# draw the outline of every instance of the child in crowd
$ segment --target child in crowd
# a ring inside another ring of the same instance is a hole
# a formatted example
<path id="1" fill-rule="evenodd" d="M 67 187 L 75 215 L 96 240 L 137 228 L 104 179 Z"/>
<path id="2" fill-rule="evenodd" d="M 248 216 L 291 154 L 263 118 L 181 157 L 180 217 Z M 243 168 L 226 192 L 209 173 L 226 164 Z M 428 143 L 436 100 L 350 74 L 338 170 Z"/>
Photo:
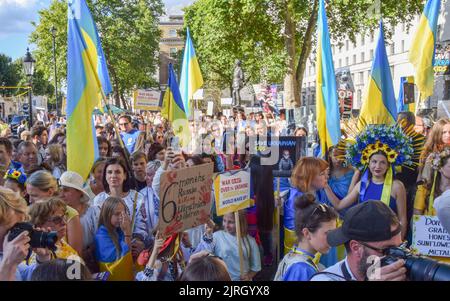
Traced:
<path id="1" fill-rule="evenodd" d="M 283 259 L 280 263 L 274 281 L 308 281 L 316 273 L 320 271 L 314 260 L 315 255 L 318 251 L 323 254 L 327 253 L 331 249 L 327 242 L 327 232 L 336 228 L 337 219 L 338 215 L 334 209 L 326 205 L 317 203 L 314 194 L 307 193 L 302 195 L 295 200 L 295 228 L 298 239 L 298 245 L 293 248 Z"/>

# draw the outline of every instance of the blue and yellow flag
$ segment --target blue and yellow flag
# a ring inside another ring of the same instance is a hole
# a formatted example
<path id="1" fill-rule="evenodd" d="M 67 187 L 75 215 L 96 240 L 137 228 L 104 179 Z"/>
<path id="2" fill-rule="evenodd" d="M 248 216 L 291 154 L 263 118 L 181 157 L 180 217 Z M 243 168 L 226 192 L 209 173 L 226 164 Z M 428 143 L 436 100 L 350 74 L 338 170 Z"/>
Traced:
<path id="1" fill-rule="evenodd" d="M 163 102 L 163 106 L 161 111 L 161 115 L 171 122 L 173 130 L 175 135 L 180 138 L 180 146 L 187 146 L 190 141 L 191 135 L 190 136 L 189 126 L 185 109 L 180 93 L 175 74 L 172 64 L 169 64 L 168 68 L 169 70 L 168 84 L 164 95 Z"/>
<path id="2" fill-rule="evenodd" d="M 362 130 L 366 125 L 373 124 L 386 124 L 388 125 L 396 122 L 397 116 L 397 109 L 390 67 L 387 56 L 384 38 L 383 24 L 380 20 L 380 28 L 378 40 L 373 62 L 370 76 L 363 100 L 363 102 L 358 122 L 358 127 Z"/>
<path id="3" fill-rule="evenodd" d="M 321 0 L 319 8 L 318 25 L 317 67 L 317 76 L 316 80 L 317 94 L 317 101 L 316 105 L 317 117 L 317 125 L 321 148 L 321 155 L 324 156 L 329 147 L 337 144 L 341 136 L 340 124 L 339 105 L 337 93 L 335 73 L 333 61 L 326 14 L 323 0 Z"/>
<path id="4" fill-rule="evenodd" d="M 179 88 L 181 96 L 186 114 L 186 116 L 190 116 L 190 102 L 193 98 L 193 94 L 203 85 L 203 80 L 197 57 L 195 51 L 194 46 L 191 39 L 189 28 L 187 28 L 187 34 L 185 47 L 184 52 L 183 62 L 180 80 L 180 86 Z"/>
<path id="5" fill-rule="evenodd" d="M 107 281 L 130 281 L 134 280 L 133 269 L 133 262 L 132 255 L 128 246 L 125 241 L 124 233 L 120 229 L 118 232 L 120 250 L 118 250 L 111 237 L 107 229 L 104 225 L 100 225 L 95 236 L 94 243 L 95 241 L 95 256 L 99 264 L 99 268 L 101 272 L 108 272 L 110 275 Z"/>
<path id="6" fill-rule="evenodd" d="M 98 156 L 98 149 L 92 115 L 95 107 L 101 107 L 102 91 L 105 95 L 111 92 L 111 86 L 103 52 L 97 30 L 85 0 L 68 0 L 68 39 L 67 62 L 67 106 L 66 110 L 67 118 L 67 164 L 68 170 L 75 171 L 86 179 L 94 161 Z"/>
<path id="7" fill-rule="evenodd" d="M 404 84 L 406 83 L 410 84 L 414 84 L 414 78 L 413 76 L 410 76 L 406 77 L 401 77 L 400 80 L 400 84 L 399 95 L 397 101 L 397 111 L 398 113 L 408 111 L 414 113 L 415 113 L 415 102 L 405 104 L 404 93 Z"/>
<path id="8" fill-rule="evenodd" d="M 423 100 L 433 94 L 434 82 L 434 70 L 433 70 L 435 50 L 437 23 L 441 5 L 441 0 L 428 0 L 425 6 L 419 25 L 412 42 L 409 53 L 409 60 L 414 67 L 415 71 L 415 82 L 420 93 L 420 99 Z"/>

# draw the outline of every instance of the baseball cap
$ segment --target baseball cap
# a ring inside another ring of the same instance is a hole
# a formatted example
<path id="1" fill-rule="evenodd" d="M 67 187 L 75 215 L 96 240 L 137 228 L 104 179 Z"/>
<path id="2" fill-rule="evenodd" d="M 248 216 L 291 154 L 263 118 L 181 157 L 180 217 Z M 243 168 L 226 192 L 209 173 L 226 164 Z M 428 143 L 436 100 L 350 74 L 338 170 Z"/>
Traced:
<path id="1" fill-rule="evenodd" d="M 375 200 L 370 200 L 357 205 L 349 209 L 344 216 L 344 221 L 341 227 L 329 232 L 327 236 L 328 244 L 332 247 L 341 245 L 351 240 L 354 240 L 366 242 L 375 242 L 388 240 L 402 231 L 400 225 L 393 231 L 391 231 L 391 225 L 394 219 L 397 219 L 396 214 L 386 205 L 383 202 Z"/>

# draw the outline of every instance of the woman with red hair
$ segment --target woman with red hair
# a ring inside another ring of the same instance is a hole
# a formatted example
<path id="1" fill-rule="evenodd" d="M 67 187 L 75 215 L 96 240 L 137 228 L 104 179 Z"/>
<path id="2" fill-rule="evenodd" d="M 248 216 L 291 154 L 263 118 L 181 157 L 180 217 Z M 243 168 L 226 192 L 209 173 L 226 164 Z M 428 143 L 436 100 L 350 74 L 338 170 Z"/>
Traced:
<path id="1" fill-rule="evenodd" d="M 295 211 L 294 202 L 297 198 L 306 193 L 311 193 L 315 195 L 318 202 L 328 204 L 329 202 L 323 189 L 327 186 L 329 175 L 329 164 L 324 160 L 312 157 L 303 157 L 298 161 L 293 170 L 291 178 L 291 187 L 288 200 L 284 204 L 284 247 L 285 253 L 289 252 L 295 244 L 297 239 L 295 232 Z"/>

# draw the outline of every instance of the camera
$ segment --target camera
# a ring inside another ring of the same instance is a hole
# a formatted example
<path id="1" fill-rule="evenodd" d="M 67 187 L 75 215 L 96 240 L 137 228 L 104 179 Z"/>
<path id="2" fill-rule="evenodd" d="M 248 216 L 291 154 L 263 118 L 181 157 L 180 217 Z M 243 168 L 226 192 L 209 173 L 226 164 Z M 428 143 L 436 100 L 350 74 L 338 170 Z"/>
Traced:
<path id="1" fill-rule="evenodd" d="M 31 223 L 21 222 L 16 224 L 10 229 L 10 233 L 8 237 L 8 241 L 11 241 L 23 232 L 28 230 L 30 239 L 30 244 L 31 248 L 46 248 L 53 251 L 56 251 L 57 233 L 56 231 L 47 232 L 35 230 Z"/>
<path id="2" fill-rule="evenodd" d="M 403 247 L 393 247 L 387 249 L 385 252 L 385 257 L 381 259 L 381 266 L 389 265 L 400 259 L 405 260 L 405 267 L 407 270 L 407 275 L 410 280 L 415 281 L 450 281 L 450 265 L 433 260 L 423 256 L 416 256 L 411 253 L 411 251 Z"/>

